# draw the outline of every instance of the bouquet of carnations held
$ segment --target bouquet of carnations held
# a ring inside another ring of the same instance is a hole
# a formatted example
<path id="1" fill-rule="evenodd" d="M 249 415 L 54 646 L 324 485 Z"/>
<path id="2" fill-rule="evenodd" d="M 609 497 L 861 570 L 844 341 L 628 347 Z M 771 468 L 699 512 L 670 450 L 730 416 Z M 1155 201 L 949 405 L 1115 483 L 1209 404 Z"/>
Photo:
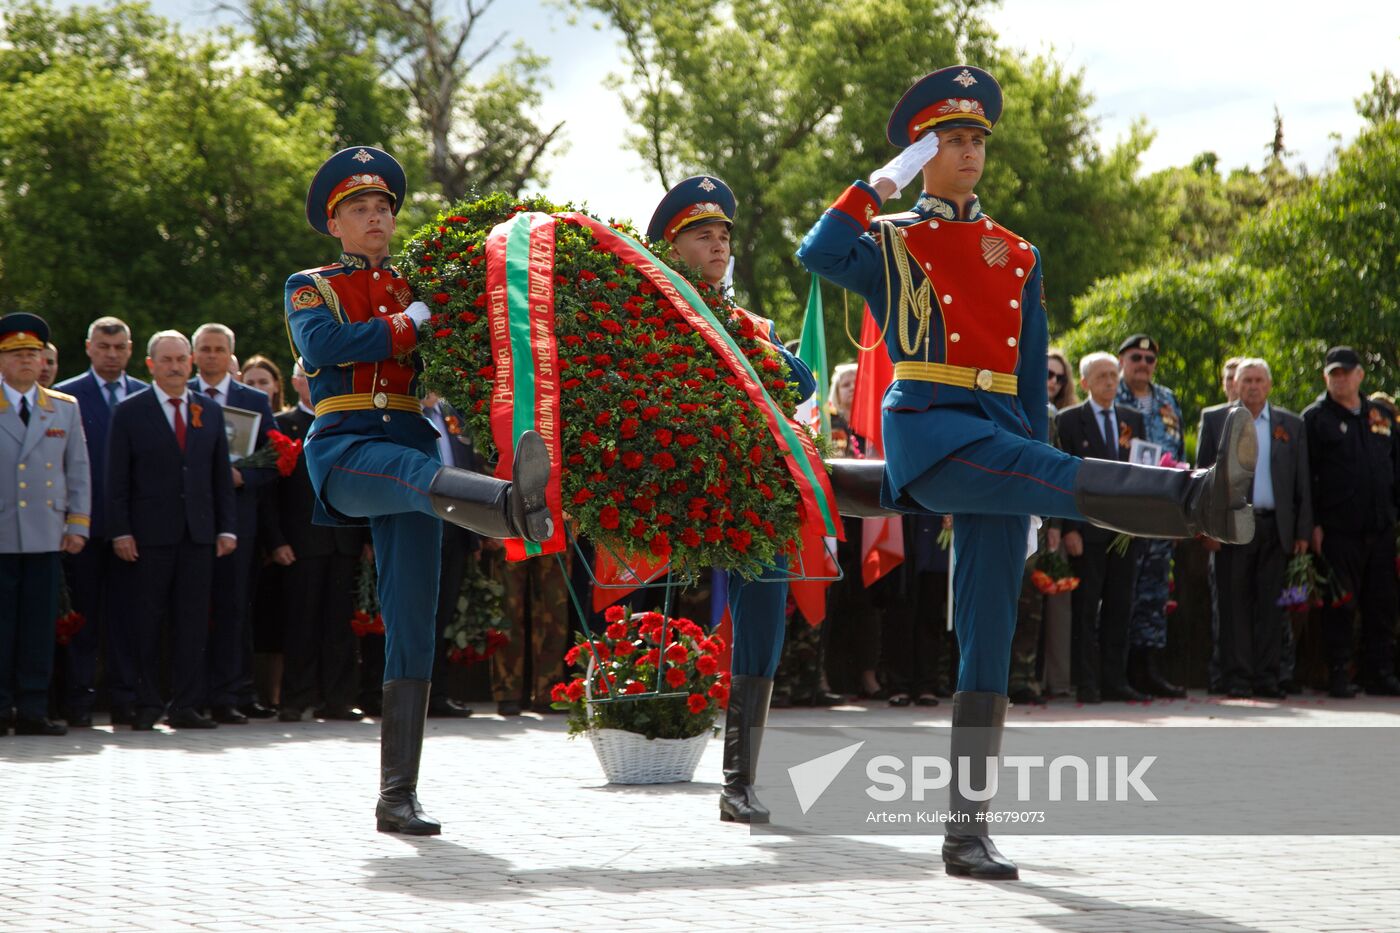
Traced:
<path id="1" fill-rule="evenodd" d="M 1069 592 L 1079 587 L 1080 579 L 1072 575 L 1072 571 L 1066 558 L 1057 552 L 1045 551 L 1037 559 L 1036 568 L 1031 575 L 1032 583 L 1041 594 L 1050 595 Z"/>
<path id="2" fill-rule="evenodd" d="M 63 583 L 60 587 L 59 600 L 59 613 L 55 621 L 55 634 L 57 643 L 61 645 L 68 645 L 75 634 L 82 629 L 85 624 L 85 616 L 72 606 L 71 594 L 67 585 Z"/>
<path id="3" fill-rule="evenodd" d="M 373 634 L 381 635 L 386 633 L 377 596 L 377 574 L 373 560 L 368 557 L 361 557 L 356 576 L 356 600 L 350 623 L 356 636 L 363 637 Z"/>
<path id="4" fill-rule="evenodd" d="M 303 441 L 299 439 L 294 440 L 280 431 L 270 430 L 268 434 L 268 443 L 236 463 L 239 468 L 266 468 L 275 466 L 280 476 L 287 477 L 291 475 L 301 454 Z"/>
<path id="5" fill-rule="evenodd" d="M 552 692 L 553 708 L 569 712 L 569 734 L 575 735 L 595 729 L 616 729 L 640 734 L 649 739 L 678 739 L 694 737 L 713 729 L 716 718 L 729 699 L 730 674 L 720 670 L 719 656 L 725 646 L 722 639 L 706 633 L 689 618 L 670 619 L 657 612 L 633 613 L 629 607 L 613 606 L 606 611 L 607 629 L 591 639 L 581 635 L 577 644 L 566 653 L 566 662 L 582 672 L 571 680 L 554 685 Z"/>

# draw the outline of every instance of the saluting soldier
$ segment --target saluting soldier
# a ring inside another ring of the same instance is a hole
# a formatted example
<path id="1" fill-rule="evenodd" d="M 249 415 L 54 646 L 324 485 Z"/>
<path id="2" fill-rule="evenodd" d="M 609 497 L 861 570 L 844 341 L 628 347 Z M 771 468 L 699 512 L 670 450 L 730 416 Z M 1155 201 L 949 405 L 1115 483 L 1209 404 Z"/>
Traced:
<path id="1" fill-rule="evenodd" d="M 765 823 L 770 813 L 756 798 L 753 788 L 759 750 L 758 734 L 750 730 L 766 725 L 775 675 L 782 651 L 788 586 L 786 558 L 780 558 L 756 580 L 750 581 L 735 573 L 728 574 L 728 604 L 732 619 L 731 689 L 726 716 L 720 815 L 722 822 Z M 738 201 L 727 184 L 714 176 L 699 175 L 684 180 L 668 191 L 655 210 L 647 231 L 649 240 L 670 242 L 681 259 L 712 289 L 721 289 L 730 265 L 732 229 Z M 816 382 L 807 366 L 783 346 L 773 322 L 740 308 L 760 337 L 769 343 L 788 365 L 787 378 L 797 383 L 799 394 L 805 398 L 816 392 Z"/>
<path id="2" fill-rule="evenodd" d="M 881 500 L 890 507 L 955 515 L 954 622 L 962 656 L 954 702 L 952 760 L 969 759 L 968 776 L 954 776 L 951 786 L 985 787 L 985 758 L 999 755 L 1018 591 L 1031 515 L 1084 520 L 1139 536 L 1180 537 L 1201 533 L 1231 542 L 1249 540 L 1254 527 L 1247 499 L 1257 445 L 1248 418 L 1231 413 L 1217 468 L 1193 473 L 1110 461 L 1082 460 L 1048 445 L 1046 335 L 1040 251 L 983 212 L 975 190 L 983 170 L 986 142 L 1002 111 L 1002 92 L 994 78 L 982 69 L 955 64 L 916 81 L 894 109 L 886 129 L 889 142 L 905 151 L 865 181 L 857 181 L 842 194 L 808 233 L 797 255 L 808 269 L 866 298 L 894 364 L 894 379 L 883 399 L 886 458 Z M 970 801 L 954 790 L 943 856 L 948 874 L 1000 879 L 1017 878 L 1017 867 L 1001 855 L 976 817 L 989 803 Z M 911 211 L 877 218 L 881 205 L 922 174 L 924 189 Z"/>
<path id="3" fill-rule="evenodd" d="M 490 537 L 545 541 L 553 534 L 544 495 L 551 469 L 547 450 L 539 435 L 527 431 L 517 443 L 510 483 L 440 462 L 437 432 L 424 416 L 417 394 L 417 330 L 431 314 L 388 261 L 390 243 L 407 188 L 403 169 L 389 153 L 370 147 L 351 147 L 331 156 L 312 178 L 305 214 L 313 230 L 340 240 L 342 252 L 336 263 L 292 274 L 285 286 L 287 330 L 308 380 L 316 417 L 307 434 L 303 453 L 316 498 L 315 519 L 319 524 L 369 524 L 377 560 L 378 589 L 386 630 L 381 749 L 381 786 L 376 812 L 378 830 L 424 836 L 440 833 L 440 824 L 423 813 L 415 792 L 430 688 L 441 555 L 442 519 Z"/>
<path id="4" fill-rule="evenodd" d="M 64 735 L 68 727 L 47 717 L 61 569 L 60 553 L 77 554 L 85 545 L 90 527 L 90 482 L 88 457 L 78 404 L 72 396 L 44 387 L 38 383 L 50 327 L 37 314 L 13 313 L 0 318 L 0 378 L 4 378 L 0 402 L 0 546 L 0 737 L 13 726 L 16 735 Z"/>

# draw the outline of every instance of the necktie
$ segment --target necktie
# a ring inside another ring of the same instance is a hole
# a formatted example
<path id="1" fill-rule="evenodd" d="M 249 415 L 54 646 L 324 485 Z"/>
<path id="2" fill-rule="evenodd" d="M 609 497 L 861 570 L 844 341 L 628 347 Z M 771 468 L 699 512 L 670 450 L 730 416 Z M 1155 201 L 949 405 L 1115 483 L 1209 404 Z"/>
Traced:
<path id="1" fill-rule="evenodd" d="M 119 401 L 117 393 L 121 383 L 114 381 L 105 383 L 105 389 L 107 393 L 107 402 L 110 408 L 114 407 Z"/>
<path id="2" fill-rule="evenodd" d="M 1103 433 L 1105 444 L 1110 451 L 1115 450 L 1115 438 L 1113 432 L 1111 410 L 1105 409 L 1101 412 L 1103 419 Z"/>
<path id="3" fill-rule="evenodd" d="M 27 396 L 22 396 L 19 411 L 19 416 L 22 422 L 27 426 L 30 421 L 31 414 Z"/>
<path id="4" fill-rule="evenodd" d="M 186 426 L 181 411 L 181 400 L 172 398 L 167 401 L 174 409 L 174 431 L 177 442 L 182 452 L 186 450 Z"/>
<path id="5" fill-rule="evenodd" d="M 206 394 L 212 399 L 216 401 L 220 391 L 216 388 L 211 386 L 208 389 Z"/>

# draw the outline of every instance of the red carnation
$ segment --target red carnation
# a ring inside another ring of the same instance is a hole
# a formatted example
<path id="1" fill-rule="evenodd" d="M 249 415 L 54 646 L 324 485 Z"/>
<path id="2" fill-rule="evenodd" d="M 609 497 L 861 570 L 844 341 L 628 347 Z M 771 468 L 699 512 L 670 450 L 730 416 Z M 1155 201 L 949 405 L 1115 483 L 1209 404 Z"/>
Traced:
<path id="1" fill-rule="evenodd" d="M 619 430 L 620 436 L 624 439 L 631 439 L 635 436 L 640 426 L 640 422 L 632 418 L 626 418 L 621 423 Z"/>
<path id="2" fill-rule="evenodd" d="M 719 662 L 712 654 L 705 654 L 698 658 L 696 663 L 697 671 L 702 675 L 708 676 L 718 672 Z"/>
<path id="3" fill-rule="evenodd" d="M 678 643 L 674 643 L 666 649 L 665 656 L 666 661 L 672 664 L 683 664 L 689 658 L 689 653 L 686 647 Z"/>
<path id="4" fill-rule="evenodd" d="M 635 644 L 628 640 L 623 640 L 616 643 L 615 652 L 618 657 L 625 657 L 631 655 L 636 649 Z"/>
<path id="5" fill-rule="evenodd" d="M 434 336 L 438 338 L 443 338 L 451 336 L 453 334 L 453 330 L 449 327 L 438 328 L 434 333 Z"/>
<path id="6" fill-rule="evenodd" d="M 722 705 L 727 703 L 729 695 L 730 689 L 722 683 L 716 683 L 708 691 L 709 696 L 715 699 Z"/>
<path id="7" fill-rule="evenodd" d="M 705 711 L 709 705 L 709 701 L 704 695 L 697 693 L 691 693 L 687 700 L 687 706 L 691 713 L 695 714 L 699 714 Z"/>
<path id="8" fill-rule="evenodd" d="M 578 490 L 575 494 L 572 499 L 573 504 L 580 505 L 585 503 L 594 497 L 594 493 L 585 487 Z"/>
<path id="9" fill-rule="evenodd" d="M 600 511 L 599 518 L 600 525 L 605 529 L 610 530 L 614 530 L 618 528 L 620 523 L 620 512 L 615 506 L 606 506 Z"/>
<path id="10" fill-rule="evenodd" d="M 665 427 L 657 430 L 653 433 L 653 437 L 660 446 L 665 447 L 669 446 L 673 438 L 673 432 Z"/>
<path id="11" fill-rule="evenodd" d="M 673 688 L 678 688 L 686 682 L 687 676 L 683 669 L 675 667 L 671 667 L 666 670 L 665 677 L 669 686 Z"/>
<path id="12" fill-rule="evenodd" d="M 674 457 L 668 452 L 663 451 L 655 454 L 651 458 L 654 465 L 662 469 L 668 470 L 674 468 L 676 464 Z"/>
<path id="13" fill-rule="evenodd" d="M 619 605 L 609 606 L 605 611 L 604 616 L 606 622 L 611 624 L 620 622 L 624 619 L 625 611 L 623 607 Z M 610 637 L 622 637 L 619 635 L 610 635 Z"/>
<path id="14" fill-rule="evenodd" d="M 568 702 L 569 699 L 566 685 L 562 683 L 556 683 L 551 689 L 551 700 L 554 702 Z"/>
<path id="15" fill-rule="evenodd" d="M 599 277 L 590 270 L 585 269 L 579 272 L 579 279 L 583 281 L 593 281 Z"/>
<path id="16" fill-rule="evenodd" d="M 585 692 L 582 678 L 577 678 L 566 686 L 565 693 L 568 701 L 572 702 L 576 702 L 582 698 Z"/>
<path id="17" fill-rule="evenodd" d="M 758 447 L 755 447 L 750 450 L 748 459 L 755 465 L 759 465 L 762 463 L 763 455 L 762 449 Z"/>
<path id="18" fill-rule="evenodd" d="M 645 685 L 637 681 L 629 681 L 622 689 L 623 695 L 635 695 L 644 693 L 646 689 Z"/>
<path id="19" fill-rule="evenodd" d="M 643 420 L 652 420 L 659 416 L 661 409 L 656 406 L 648 406 L 643 410 L 642 415 Z"/>
<path id="20" fill-rule="evenodd" d="M 665 557 L 670 554 L 671 548 L 669 537 L 664 533 L 660 533 L 652 537 L 649 545 L 651 553 L 658 557 Z"/>
<path id="21" fill-rule="evenodd" d="M 596 446 L 601 442 L 601 438 L 597 434 L 590 430 L 585 430 L 580 437 L 580 443 L 587 447 Z"/>
<path id="22" fill-rule="evenodd" d="M 641 453 L 633 451 L 623 452 L 622 458 L 624 467 L 628 469 L 637 469 L 642 466 L 644 459 Z"/>

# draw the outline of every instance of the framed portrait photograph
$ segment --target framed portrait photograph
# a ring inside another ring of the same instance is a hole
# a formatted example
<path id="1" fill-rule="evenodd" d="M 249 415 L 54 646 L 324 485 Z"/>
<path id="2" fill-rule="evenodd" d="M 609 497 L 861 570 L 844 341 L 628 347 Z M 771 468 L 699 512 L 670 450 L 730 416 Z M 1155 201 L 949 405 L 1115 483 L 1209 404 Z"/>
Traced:
<path id="1" fill-rule="evenodd" d="M 256 446 L 261 419 L 261 413 L 230 406 L 223 406 L 224 424 L 228 442 L 230 461 L 236 462 L 252 454 Z"/>
<path id="2" fill-rule="evenodd" d="M 1132 438 L 1129 455 L 1130 462 L 1144 465 L 1157 466 L 1161 464 L 1163 449 L 1160 444 L 1149 442 L 1139 438 Z"/>

